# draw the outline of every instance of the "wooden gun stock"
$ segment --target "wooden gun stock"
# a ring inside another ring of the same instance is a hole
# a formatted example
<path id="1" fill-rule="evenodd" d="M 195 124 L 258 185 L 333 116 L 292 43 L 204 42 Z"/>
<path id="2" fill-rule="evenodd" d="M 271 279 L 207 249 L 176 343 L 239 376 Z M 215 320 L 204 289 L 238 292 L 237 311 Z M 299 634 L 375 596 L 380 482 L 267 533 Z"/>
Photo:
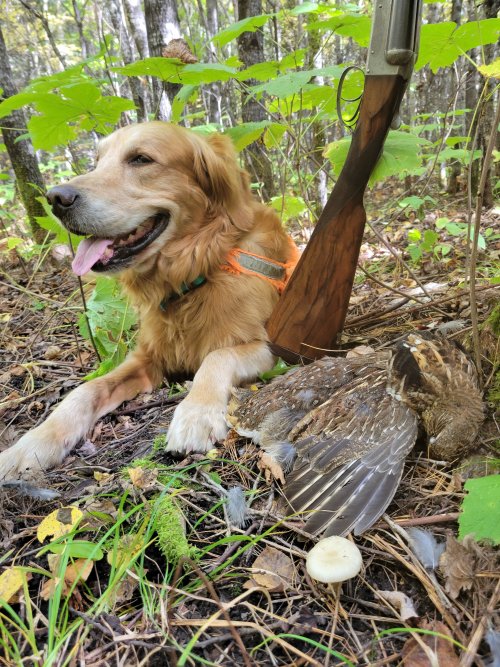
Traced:
<path id="1" fill-rule="evenodd" d="M 366 218 L 363 202 L 364 192 L 371 174 L 381 153 L 386 136 L 397 113 L 417 56 L 422 5 L 422 0 L 378 0 L 375 4 L 364 89 L 358 122 L 344 166 L 305 250 L 268 323 L 267 328 L 273 351 L 288 361 L 318 358 L 335 348 L 337 335 L 343 327 L 355 274 Z"/>
<path id="2" fill-rule="evenodd" d="M 319 219 L 309 242 L 267 325 L 267 329 L 274 353 L 291 362 L 299 358 L 314 359 L 323 356 L 335 346 L 337 336 L 343 326 L 351 292 L 366 219 L 363 198 L 370 175 L 380 155 L 392 121 L 399 108 L 408 81 L 399 76 L 367 74 L 358 122 L 343 169 Z"/>

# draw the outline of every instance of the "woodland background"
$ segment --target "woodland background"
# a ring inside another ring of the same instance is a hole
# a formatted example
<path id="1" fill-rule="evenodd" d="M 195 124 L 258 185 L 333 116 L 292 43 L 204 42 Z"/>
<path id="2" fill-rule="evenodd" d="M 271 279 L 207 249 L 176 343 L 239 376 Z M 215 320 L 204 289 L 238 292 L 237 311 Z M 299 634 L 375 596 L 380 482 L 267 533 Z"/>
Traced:
<path id="1" fill-rule="evenodd" d="M 499 112 L 500 0 L 425 2 L 418 62 L 401 109 L 402 126 L 390 133 L 365 198 L 368 222 L 343 340 L 344 346 L 389 344 L 411 328 L 439 329 L 466 344 L 479 366 L 489 412 L 478 455 L 453 471 L 419 452 L 410 461 L 389 515 L 358 541 L 365 561 L 362 575 L 344 587 L 340 599 L 304 575 L 305 546 L 299 520 L 274 512 L 274 488 L 264 481 L 256 448 L 229 440 L 220 459 L 177 463 L 166 459 L 161 435 L 184 388 L 174 384 L 120 408 L 96 426 L 89 439 L 46 479 L 43 499 L 19 495 L 19 489 L 0 489 L 0 665 L 36 664 L 317 665 L 343 664 L 468 667 L 500 664 L 498 556 L 500 501 L 498 466 L 500 219 L 497 203 L 500 189 Z M 341 123 L 336 109 L 339 78 L 348 65 L 365 66 L 373 3 L 263 2 L 259 0 L 0 0 L 0 124 L 4 142 L 0 147 L 0 390 L 0 447 L 8 446 L 21 432 L 39 423 L 63 394 L 83 379 L 99 375 L 122 360 L 136 332 L 136 320 L 114 281 L 105 277 L 79 286 L 69 268 L 68 240 L 48 208 L 43 194 L 48 187 L 91 168 L 98 138 L 123 124 L 155 118 L 168 119 L 202 132 L 223 131 L 231 136 L 251 176 L 255 194 L 274 207 L 300 246 L 306 243 L 346 156 L 352 129 Z M 252 504 L 249 529 L 237 530 L 228 523 L 219 489 L 237 484 L 246 489 Z M 354 117 L 363 84 L 361 72 L 352 70 L 342 87 L 342 118 Z M 248 591 L 249 577 L 259 577 L 259 592 Z M 279 586 L 261 571 L 278 574 Z M 419 543 L 413 529 L 426 526 Z M 62 527 L 58 508 L 68 507 Z"/>

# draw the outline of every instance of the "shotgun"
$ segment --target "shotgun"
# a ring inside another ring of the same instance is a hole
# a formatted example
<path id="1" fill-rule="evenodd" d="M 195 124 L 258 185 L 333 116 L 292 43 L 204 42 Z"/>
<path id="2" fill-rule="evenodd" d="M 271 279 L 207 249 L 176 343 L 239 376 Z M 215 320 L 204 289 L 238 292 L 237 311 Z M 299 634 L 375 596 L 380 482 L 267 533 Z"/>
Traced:
<path id="1" fill-rule="evenodd" d="M 421 0 L 375 0 L 374 13 L 363 94 L 357 124 L 344 166 L 310 239 L 267 325 L 272 351 L 287 361 L 310 360 L 323 356 L 335 346 L 338 333 L 342 330 L 348 306 L 366 220 L 363 198 L 369 178 L 382 151 L 387 134 L 396 117 L 416 59 L 421 18 Z"/>

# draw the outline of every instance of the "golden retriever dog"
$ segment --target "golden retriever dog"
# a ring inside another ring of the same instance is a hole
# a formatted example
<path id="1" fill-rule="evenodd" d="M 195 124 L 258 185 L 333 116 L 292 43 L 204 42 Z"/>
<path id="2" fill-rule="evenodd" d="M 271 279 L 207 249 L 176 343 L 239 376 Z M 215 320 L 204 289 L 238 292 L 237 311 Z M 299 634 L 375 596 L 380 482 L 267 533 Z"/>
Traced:
<path id="1" fill-rule="evenodd" d="M 47 195 L 55 213 L 67 230 L 90 237 L 81 241 L 72 264 L 74 272 L 83 276 L 88 270 L 118 276 L 141 319 L 137 347 L 115 371 L 75 388 L 42 424 L 25 434 L 15 445 L 0 454 L 0 479 L 28 477 L 33 470 L 55 466 L 90 431 L 98 419 L 140 392 L 149 392 L 166 377 L 181 374 L 195 374 L 190 392 L 176 409 L 167 436 L 167 449 L 173 452 L 205 452 L 228 433 L 225 413 L 232 386 L 252 379 L 273 366 L 273 356 L 268 347 L 265 325 L 277 301 L 284 274 L 296 261 L 296 251 L 274 211 L 253 199 L 246 173 L 240 169 L 230 139 L 217 134 L 203 135 L 168 123 L 152 122 L 121 128 L 101 141 L 95 169 L 51 190 Z"/>

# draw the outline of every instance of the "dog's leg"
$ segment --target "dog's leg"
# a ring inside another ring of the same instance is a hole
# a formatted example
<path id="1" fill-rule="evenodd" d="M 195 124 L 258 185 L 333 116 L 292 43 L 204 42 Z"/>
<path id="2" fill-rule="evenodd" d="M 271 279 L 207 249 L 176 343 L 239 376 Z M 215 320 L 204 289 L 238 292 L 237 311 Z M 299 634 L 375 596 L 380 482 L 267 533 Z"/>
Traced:
<path id="1" fill-rule="evenodd" d="M 217 440 L 221 440 L 226 436 L 228 429 L 225 417 L 227 405 L 232 387 L 246 381 L 256 378 L 258 374 L 272 368 L 274 357 L 265 342 L 256 342 L 212 351 L 204 360 L 194 378 L 192 388 L 188 395 L 177 408 L 167 434 L 167 450 L 181 452 L 207 452 Z"/>
<path id="2" fill-rule="evenodd" d="M 99 418 L 115 408 L 124 401 L 132 398 L 141 392 L 150 391 L 160 379 L 153 375 L 152 366 L 144 356 L 134 352 L 125 362 L 106 376 L 92 380 L 76 388 L 60 403 L 46 421 L 34 429 L 26 433 L 17 443 L 0 454 L 0 481 L 30 476 L 30 472 L 51 467 L 61 462 L 67 454 L 90 430 Z"/>

